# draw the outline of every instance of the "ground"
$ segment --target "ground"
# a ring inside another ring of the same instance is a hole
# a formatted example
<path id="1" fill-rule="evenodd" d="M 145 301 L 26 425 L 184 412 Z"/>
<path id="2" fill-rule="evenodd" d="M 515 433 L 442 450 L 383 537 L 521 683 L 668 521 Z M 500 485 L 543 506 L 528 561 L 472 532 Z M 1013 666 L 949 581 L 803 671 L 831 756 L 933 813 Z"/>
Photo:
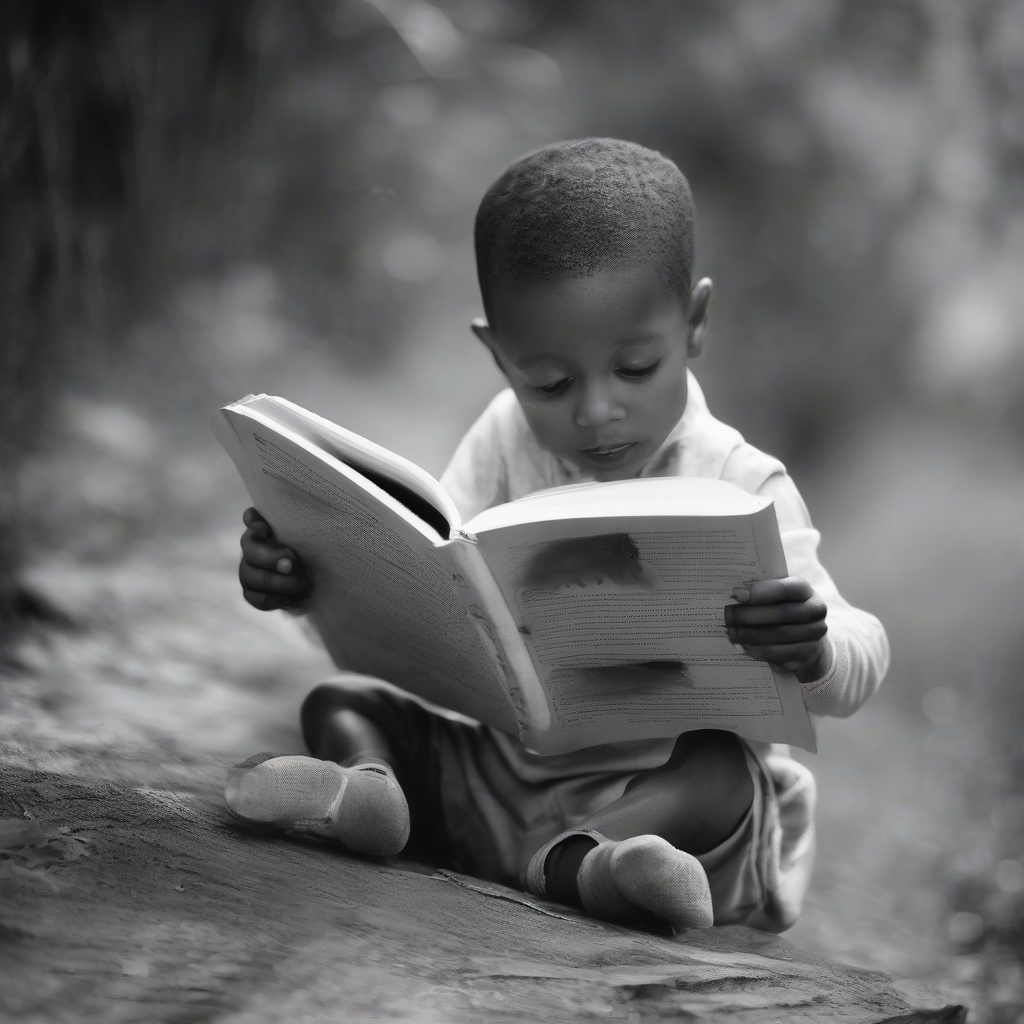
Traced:
<path id="1" fill-rule="evenodd" d="M 312 844 L 246 834 L 231 827 L 219 803 L 220 782 L 230 761 L 259 749 L 300 750 L 294 709 L 309 683 L 330 673 L 326 657 L 292 617 L 258 615 L 239 601 L 233 574 L 236 539 L 233 532 L 142 548 L 120 563 L 94 565 L 58 560 L 36 570 L 34 585 L 62 611 L 70 624 L 25 635 L 4 685 L 0 881 L 4 886 L 0 1005 L 16 1021 L 583 1020 L 705 1019 L 814 1021 L 957 1020 L 956 1013 L 908 1017 L 911 1007 L 950 1003 L 948 958 L 892 900 L 894 870 L 913 897 L 921 885 L 920 831 L 907 829 L 913 781 L 887 778 L 883 803 L 875 797 L 886 762 L 873 756 L 891 740 L 885 723 L 867 716 L 851 728 L 829 728 L 821 738 L 831 754 L 817 764 L 823 792 L 821 863 L 807 912 L 789 943 L 738 928 L 691 933 L 674 942 L 593 922 L 573 912 L 461 876 L 431 873 L 399 861 L 380 864 Z M 868 800 L 874 808 L 871 831 L 849 834 Z M 885 975 L 817 959 L 829 957 L 896 973 L 896 988 Z"/>

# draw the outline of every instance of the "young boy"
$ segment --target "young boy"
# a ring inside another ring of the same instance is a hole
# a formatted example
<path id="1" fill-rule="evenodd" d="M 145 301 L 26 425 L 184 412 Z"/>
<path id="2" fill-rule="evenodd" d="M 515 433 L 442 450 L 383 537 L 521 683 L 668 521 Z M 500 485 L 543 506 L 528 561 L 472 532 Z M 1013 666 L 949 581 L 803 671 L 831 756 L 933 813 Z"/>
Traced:
<path id="1" fill-rule="evenodd" d="M 795 672 L 811 713 L 847 717 L 876 690 L 888 666 L 888 644 L 878 619 L 845 603 L 816 555 L 819 536 L 785 467 L 712 417 L 686 363 L 702 349 L 712 285 L 706 277 L 691 288 L 694 210 L 688 184 L 675 164 L 655 152 L 618 140 L 586 139 L 549 145 L 513 164 L 485 195 L 475 222 L 476 257 L 486 319 L 471 325 L 510 383 L 466 434 L 441 481 L 465 517 L 542 489 L 581 481 L 653 476 L 696 476 L 722 479 L 774 501 L 791 577 L 738 587 L 722 618 L 731 640 L 745 652 Z M 529 890 L 613 922 L 663 930 L 737 922 L 781 932 L 797 918 L 813 859 L 814 778 L 781 747 L 746 742 L 729 733 L 703 730 L 666 740 L 615 743 L 558 756 L 538 756 L 508 735 L 432 708 L 378 680 L 350 674 L 312 691 L 300 717 L 311 758 L 258 755 L 234 769 L 225 795 L 231 811 L 244 820 L 335 840 L 349 849 L 376 856 L 399 853 Z M 248 509 L 240 577 L 246 599 L 258 609 L 301 608 L 311 586 L 297 556 L 277 541 L 265 519 Z"/>

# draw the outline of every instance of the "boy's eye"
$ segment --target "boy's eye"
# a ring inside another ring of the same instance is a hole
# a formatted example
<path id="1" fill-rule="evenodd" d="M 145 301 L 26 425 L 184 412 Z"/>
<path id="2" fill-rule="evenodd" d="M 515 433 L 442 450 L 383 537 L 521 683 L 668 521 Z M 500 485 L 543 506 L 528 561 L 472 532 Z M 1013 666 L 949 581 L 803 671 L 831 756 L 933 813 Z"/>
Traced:
<path id="1" fill-rule="evenodd" d="M 559 394 L 566 389 L 572 382 L 572 378 L 567 377 L 546 385 L 540 385 L 536 386 L 536 390 L 544 394 L 551 395 Z"/>
<path id="2" fill-rule="evenodd" d="M 660 366 L 661 361 L 660 359 L 644 367 L 620 367 L 615 371 L 619 377 L 628 380 L 643 380 L 652 376 Z"/>

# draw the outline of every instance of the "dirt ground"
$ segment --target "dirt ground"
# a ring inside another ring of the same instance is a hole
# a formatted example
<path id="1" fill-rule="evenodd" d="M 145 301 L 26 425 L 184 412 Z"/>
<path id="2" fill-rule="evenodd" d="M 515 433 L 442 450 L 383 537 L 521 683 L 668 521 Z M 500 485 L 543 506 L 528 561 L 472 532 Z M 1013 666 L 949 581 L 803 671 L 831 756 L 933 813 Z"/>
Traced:
<path id="1" fill-rule="evenodd" d="M 256 614 L 237 598 L 234 575 L 235 532 L 145 547 L 117 565 L 56 561 L 36 572 L 34 584 L 68 615 L 70 627 L 26 636 L 4 685 L 0 878 L 5 887 L 3 1009 L 17 1021 L 498 1020 L 683 1019 L 901 1021 L 911 1005 L 940 1007 L 958 1000 L 955 965 L 936 937 L 938 909 L 928 887 L 928 827 L 938 828 L 944 810 L 910 770 L 895 778 L 889 745 L 908 741 L 883 713 L 825 726 L 817 767 L 822 793 L 820 864 L 806 913 L 786 943 L 773 945 L 741 929 L 689 937 L 680 945 L 583 920 L 578 915 L 463 878 L 420 874 L 411 865 L 370 863 L 313 845 L 243 835 L 227 826 L 218 802 L 220 778 L 230 760 L 257 750 L 301 751 L 294 710 L 307 687 L 332 669 L 297 619 Z M 819 962 L 815 957 L 893 973 L 897 981 Z"/>
<path id="2" fill-rule="evenodd" d="M 563 908 L 450 873 L 423 873 L 402 862 L 374 863 L 338 853 L 324 845 L 245 835 L 227 825 L 215 791 L 223 759 L 79 755 L 58 765 L 44 756 L 36 769 L 17 765 L 6 754 L 5 776 L 20 816 L 3 822 L 6 856 L 0 870 L 4 892 L 1 1006 L 6 1020 L 97 1022 L 167 1021 L 274 1022 L 367 1020 L 429 1022 L 699 1019 L 766 1024 L 770 1021 L 958 1022 L 960 1010 L 911 1012 L 883 974 L 835 965 L 796 949 L 783 940 L 737 927 L 694 932 L 673 941 L 604 925 Z"/>

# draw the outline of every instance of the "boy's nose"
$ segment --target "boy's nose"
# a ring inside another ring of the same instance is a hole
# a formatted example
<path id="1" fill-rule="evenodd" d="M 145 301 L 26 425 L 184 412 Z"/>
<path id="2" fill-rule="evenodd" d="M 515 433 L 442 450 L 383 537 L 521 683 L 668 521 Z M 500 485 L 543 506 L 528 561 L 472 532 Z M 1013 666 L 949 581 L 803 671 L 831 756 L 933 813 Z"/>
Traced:
<path id="1" fill-rule="evenodd" d="M 576 412 L 575 420 L 577 425 L 583 427 L 597 427 L 613 421 L 624 419 L 628 413 L 621 403 L 615 401 L 606 389 L 591 387 L 585 389 Z"/>

